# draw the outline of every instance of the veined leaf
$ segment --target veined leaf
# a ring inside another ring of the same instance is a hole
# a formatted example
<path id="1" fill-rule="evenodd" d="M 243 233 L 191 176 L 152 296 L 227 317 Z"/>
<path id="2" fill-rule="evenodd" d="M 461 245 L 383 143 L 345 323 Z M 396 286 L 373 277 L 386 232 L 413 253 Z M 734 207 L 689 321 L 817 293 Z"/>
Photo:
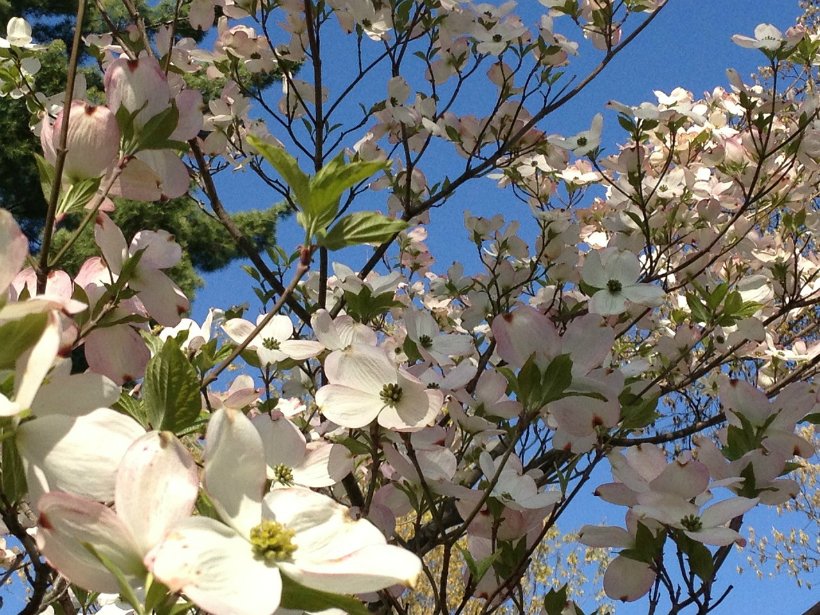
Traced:
<path id="1" fill-rule="evenodd" d="M 404 221 L 391 218 L 376 212 L 358 212 L 344 217 L 319 241 L 319 245 L 331 250 L 337 250 L 348 246 L 364 244 L 379 244 L 391 239 L 395 233 L 407 228 L 408 224 Z"/>

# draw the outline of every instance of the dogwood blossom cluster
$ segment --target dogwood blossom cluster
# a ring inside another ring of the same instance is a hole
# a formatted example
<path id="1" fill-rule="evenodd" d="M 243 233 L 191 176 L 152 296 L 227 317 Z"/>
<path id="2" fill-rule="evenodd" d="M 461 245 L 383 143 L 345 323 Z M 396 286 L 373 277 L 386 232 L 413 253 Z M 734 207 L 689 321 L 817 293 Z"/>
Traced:
<path id="1" fill-rule="evenodd" d="M 615 601 L 665 596 L 674 609 L 716 600 L 710 589 L 731 545 L 743 545 L 742 516 L 757 505 L 782 505 L 797 494 L 789 473 L 816 451 L 797 426 L 818 421 L 816 370 L 820 262 L 814 237 L 820 226 L 814 191 L 820 166 L 820 109 L 813 89 L 783 94 L 744 82 L 737 73 L 700 99 L 680 88 L 634 108 L 614 101 L 577 135 L 547 134 L 543 120 L 564 103 L 551 90 L 582 48 L 608 62 L 665 3 L 543 0 L 539 23 L 526 26 L 513 3 L 302 1 L 271 3 L 194 0 L 185 16 L 192 28 L 216 33 L 201 46 L 164 24 L 150 37 L 140 19 L 128 30 L 86 37 L 103 70 L 105 104 L 79 89 L 66 105 L 26 86 L 37 52 L 27 23 L 15 17 L 0 45 L 5 92 L 30 97 L 43 152 L 39 162 L 50 213 L 38 253 L 9 212 L 0 208 L 0 517 L 28 557 L 38 609 L 49 588 L 68 588 L 85 609 L 95 592 L 116 593 L 139 614 L 204 611 L 218 615 L 269 615 L 275 612 L 409 610 L 430 595 L 435 612 L 458 612 L 473 599 L 491 609 L 516 599 L 519 582 L 550 531 L 590 494 L 625 510 L 625 527 L 586 525 L 578 530 L 582 545 L 618 549 L 607 565 L 602 588 Z M 183 194 L 202 199 L 247 253 L 261 306 L 214 305 L 203 324 L 185 317 L 191 306 L 168 272 L 182 257 L 182 247 L 164 229 L 147 229 L 127 238 L 108 214 L 128 199 L 164 203 Z M 303 244 L 260 255 L 230 220 L 215 182 L 224 168 L 255 173 L 295 211 Z M 475 249 L 476 265 L 439 263 L 427 231 L 468 180 L 506 190 L 520 201 L 523 215 L 464 216 L 460 234 Z M 813 65 L 818 37 L 797 27 L 784 34 L 766 24 L 736 43 L 759 50 L 771 64 Z M 98 253 L 70 274 L 47 248 L 56 225 L 92 231 Z M 390 80 L 365 90 L 352 112 L 347 101 L 384 61 L 392 63 Z M 331 91 L 325 78 L 339 60 L 356 65 L 343 92 Z M 547 615 L 581 611 L 557 586 L 544 602 Z M 208 101 L 185 79 L 193 73 L 226 84 Z M 477 75 L 491 94 L 465 112 L 464 88 Z M 603 123 L 618 122 L 625 133 L 616 151 L 603 146 Z M 320 40 L 332 31 L 351 57 L 325 57 Z M 366 262 L 345 261 L 346 247 L 376 246 Z M 597 467 L 610 467 L 613 482 L 595 485 Z M 251 85 L 275 76 L 268 90 Z"/>

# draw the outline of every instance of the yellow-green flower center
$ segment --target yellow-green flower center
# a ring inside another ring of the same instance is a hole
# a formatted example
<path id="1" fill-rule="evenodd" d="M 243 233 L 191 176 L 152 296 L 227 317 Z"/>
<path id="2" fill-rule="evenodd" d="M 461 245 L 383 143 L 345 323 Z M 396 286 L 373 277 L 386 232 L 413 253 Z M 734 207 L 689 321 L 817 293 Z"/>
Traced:
<path id="1" fill-rule="evenodd" d="M 394 407 L 401 401 L 403 393 L 401 387 L 397 384 L 389 383 L 391 384 L 385 384 L 380 394 L 380 398 L 387 406 Z"/>
<path id="2" fill-rule="evenodd" d="M 280 350 L 280 342 L 274 338 L 270 337 L 268 338 L 264 338 L 262 344 L 265 349 L 270 350 Z"/>
<path id="3" fill-rule="evenodd" d="M 298 547 L 293 544 L 292 539 L 295 533 L 281 524 L 271 520 L 265 520 L 250 530 L 250 539 L 255 557 L 269 564 L 289 559 Z"/>
<path id="4" fill-rule="evenodd" d="M 702 522 L 699 516 L 695 515 L 687 515 L 680 520 L 681 526 L 683 526 L 685 530 L 696 532 L 701 530 L 703 526 Z"/>
<path id="5" fill-rule="evenodd" d="M 277 482 L 286 486 L 291 486 L 295 482 L 291 468 L 283 464 L 279 464 L 273 468 L 275 482 Z"/>

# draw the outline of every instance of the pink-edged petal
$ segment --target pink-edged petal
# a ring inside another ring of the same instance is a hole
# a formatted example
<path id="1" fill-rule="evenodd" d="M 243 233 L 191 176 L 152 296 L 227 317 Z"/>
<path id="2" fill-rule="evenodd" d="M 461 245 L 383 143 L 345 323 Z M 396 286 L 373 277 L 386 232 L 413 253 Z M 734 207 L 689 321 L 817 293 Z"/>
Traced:
<path id="1" fill-rule="evenodd" d="M 318 389 L 316 396 L 316 402 L 320 410 L 327 418 L 341 426 L 351 428 L 359 428 L 370 424 L 386 406 L 377 394 L 367 394 L 360 390 L 337 384 L 331 384 Z"/>
<path id="2" fill-rule="evenodd" d="M 153 269 L 140 269 L 137 276 L 130 281 L 130 286 L 139 292 L 139 298 L 152 318 L 163 326 L 172 327 L 180 323 L 180 315 L 189 309 L 190 305 L 187 299 L 175 283 L 164 272 Z"/>
<path id="3" fill-rule="evenodd" d="M 638 503 L 636 492 L 630 489 L 622 483 L 615 482 L 603 484 L 596 488 L 594 494 L 600 497 L 607 502 L 618 505 L 631 507 Z"/>
<path id="4" fill-rule="evenodd" d="M 620 413 L 617 403 L 603 401 L 586 397 L 574 396 L 561 399 L 549 404 L 549 410 L 560 428 L 576 436 L 583 437 L 594 433 L 597 426 L 612 427 L 617 423 Z"/>
<path id="5" fill-rule="evenodd" d="M 385 384 L 397 382 L 399 372 L 384 350 L 371 346 L 359 344 L 352 344 L 347 349 L 335 351 L 329 355 L 325 361 L 325 372 L 330 383 L 337 383 L 375 395 L 379 394 Z"/>
<path id="6" fill-rule="evenodd" d="M 572 321 L 560 341 L 565 352 L 569 351 L 573 363 L 572 368 L 572 373 L 584 375 L 601 365 L 614 346 L 615 334 L 613 329 L 605 325 L 601 317 L 594 314 L 588 314 Z"/>
<path id="7" fill-rule="evenodd" d="M 619 555 L 609 565 L 604 576 L 604 589 L 607 595 L 611 598 L 625 602 L 631 602 L 639 599 L 649 592 L 656 578 L 656 573 L 645 563 L 630 559 Z"/>
<path id="8" fill-rule="evenodd" d="M 628 548 L 633 544 L 634 540 L 627 530 L 619 527 L 609 526 L 584 525 L 581 529 L 578 536 L 578 542 L 590 547 L 605 547 Z"/>
<path id="9" fill-rule="evenodd" d="M 741 546 L 745 546 L 746 541 L 738 532 L 727 527 L 710 527 L 696 532 L 690 531 L 684 531 L 687 536 L 701 543 L 716 546 L 726 546 L 735 543 Z"/>
<path id="10" fill-rule="evenodd" d="M 120 272 L 122 265 L 126 258 L 128 246 L 122 232 L 113 221 L 105 213 L 98 213 L 94 227 L 95 241 L 102 251 L 102 255 L 112 272 L 116 274 Z"/>
<path id="11" fill-rule="evenodd" d="M 725 524 L 729 522 L 733 519 L 744 514 L 759 502 L 758 498 L 753 498 L 735 497 L 715 503 L 704 510 L 700 516 L 704 526 L 708 527 L 712 527 Z"/>
<path id="12" fill-rule="evenodd" d="M 136 158 L 132 158 L 127 163 L 119 177 L 115 180 L 110 191 L 111 195 L 128 199 L 152 202 L 160 200 L 163 195 L 161 187 L 162 179 L 148 164 Z M 109 180 L 105 178 L 103 183 Z"/>
<path id="13" fill-rule="evenodd" d="M 130 531 L 117 514 L 102 504 L 64 493 L 47 493 L 38 502 L 39 513 L 37 539 L 38 546 L 49 564 L 72 582 L 88 590 L 113 593 L 119 593 L 119 587 L 115 578 L 96 557 L 84 547 L 83 543 L 89 544 L 118 567 L 125 575 L 137 579 L 143 577 L 145 573 L 141 555 Z"/>
<path id="14" fill-rule="evenodd" d="M 262 511 L 262 498 L 266 477 L 264 449 L 259 433 L 246 416 L 240 411 L 229 409 L 220 409 L 213 414 L 209 422 L 206 434 L 205 463 L 203 484 L 223 520 L 243 536 L 249 536 L 251 528 L 260 523 Z"/>
<path id="15" fill-rule="evenodd" d="M 21 424 L 17 432 L 17 444 L 25 467 L 32 500 L 36 500 L 35 496 L 48 491 L 63 491 L 98 501 L 109 502 L 113 500 L 116 469 L 131 444 L 146 432 L 135 420 L 109 409 L 101 408 L 82 416 L 51 415 Z"/>
<path id="16" fill-rule="evenodd" d="M 202 517 L 191 517 L 173 530 L 168 537 L 145 557 L 145 566 L 173 592 L 182 592 L 199 607 L 214 615 L 271 615 L 278 607 L 281 597 L 281 577 L 277 567 L 267 565 L 255 558 L 250 543 L 226 526 L 213 519 Z"/>
<path id="17" fill-rule="evenodd" d="M 8 210 L 0 208 L 0 297 L 5 292 L 18 272 L 22 269 L 28 250 L 28 241 L 11 214 Z"/>
<path id="18" fill-rule="evenodd" d="M 128 253 L 132 255 L 140 250 L 144 250 L 139 263 L 140 268 L 163 269 L 173 267 L 182 259 L 182 249 L 169 232 L 162 230 L 158 231 L 140 231 L 132 239 Z"/>
<path id="19" fill-rule="evenodd" d="M 165 537 L 173 526 L 190 516 L 199 491 L 199 482 L 196 464 L 188 451 L 171 432 L 149 432 L 133 443 L 126 453 L 118 469 L 115 486 L 115 503 L 118 514 L 130 529 L 139 544 L 141 557 Z"/>
<path id="20" fill-rule="evenodd" d="M 186 89 L 176 95 L 175 100 L 179 113 L 179 120 L 177 126 L 169 139 L 180 141 L 187 141 L 196 137 L 203 128 L 202 95 L 197 89 Z M 201 25 L 203 30 L 209 29 L 213 23 L 214 17 L 213 1 L 209 0 L 199 0 L 193 2 L 191 6 L 191 13 L 196 14 L 196 9 L 205 10 L 204 14 L 200 12 Z M 193 22 L 191 18 L 189 12 L 189 18 Z"/>
<path id="21" fill-rule="evenodd" d="M 741 413 L 755 425 L 762 425 L 769 417 L 774 409 L 764 393 L 747 382 L 735 379 L 724 381 L 720 387 L 720 392 L 723 403 L 732 413 Z"/>
<path id="22" fill-rule="evenodd" d="M 174 199 L 184 195 L 189 191 L 191 181 L 188 169 L 184 163 L 174 151 L 166 149 L 160 150 L 144 150 L 137 153 L 136 158 L 149 166 L 157 175 L 160 179 L 159 187 L 162 199 Z"/>
<path id="23" fill-rule="evenodd" d="M 532 354 L 552 357 L 560 346 L 560 341 L 556 328 L 548 318 L 530 306 L 519 306 L 510 313 L 497 316 L 493 321 L 492 326 L 493 336 L 497 344 L 497 351 L 500 356 L 514 367 L 522 367 Z"/>
<path id="24" fill-rule="evenodd" d="M 650 489 L 654 491 L 662 491 L 675 494 L 685 499 L 690 499 L 702 493 L 707 489 L 709 482 L 709 470 L 705 464 L 691 459 L 673 460 L 660 475 L 649 483 Z"/>
<path id="25" fill-rule="evenodd" d="M 134 329 L 128 325 L 117 325 L 94 330 L 85 338 L 85 351 L 86 359 L 92 371 L 106 376 L 119 385 L 140 378 L 144 375 L 146 367 L 151 355 L 144 341 Z"/>
<path id="26" fill-rule="evenodd" d="M 313 488 L 322 488 L 329 487 L 339 482 L 353 470 L 353 460 L 349 449 L 342 444 L 323 442 L 312 442 L 307 445 L 306 455 L 303 460 L 292 468 L 294 480 L 297 484 Z"/>

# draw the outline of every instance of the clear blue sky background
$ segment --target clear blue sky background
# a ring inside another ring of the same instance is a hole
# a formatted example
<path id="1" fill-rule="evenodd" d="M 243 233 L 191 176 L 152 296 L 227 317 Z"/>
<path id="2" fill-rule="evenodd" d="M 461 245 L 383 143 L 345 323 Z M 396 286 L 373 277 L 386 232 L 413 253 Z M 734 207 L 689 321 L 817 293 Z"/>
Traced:
<path id="1" fill-rule="evenodd" d="M 610 65 L 572 104 L 554 114 L 541 127 L 549 133 L 573 134 L 587 128 L 596 112 L 605 112 L 604 146 L 611 152 L 616 151 L 616 143 L 624 139 L 613 112 L 604 110 L 604 105 L 611 99 L 630 104 L 656 100 L 653 90 L 669 91 L 679 86 L 691 91 L 698 97 L 717 86 L 728 86 L 725 70 L 732 66 L 746 79 L 764 60 L 762 53 L 742 49 L 730 41 L 730 37 L 737 33 L 751 35 L 758 23 L 771 23 L 783 30 L 793 24 L 800 12 L 796 0 L 671 0 L 670 5 L 648 30 Z M 466 271 L 477 271 L 479 265 L 462 223 L 462 211 L 466 208 L 477 214 L 488 216 L 501 212 L 510 219 L 526 220 L 528 209 L 506 192 L 494 189 L 490 179 L 480 179 L 467 186 L 441 210 L 433 211 L 428 244 L 438 261 L 433 270 L 443 273 L 452 262 L 463 259 Z M 746 553 L 733 553 L 724 567 L 717 584 L 721 589 L 731 582 L 735 588 L 716 612 L 728 614 L 744 612 L 757 615 L 800 615 L 820 598 L 817 594 L 797 587 L 793 580 L 784 575 L 759 581 L 746 567 Z M 199 292 L 194 308 L 195 317 L 202 320 L 209 306 L 225 307 L 247 300 L 254 314 L 258 304 L 246 285 L 247 276 L 235 265 L 223 271 L 207 276 L 207 287 Z M 576 529 L 586 523 L 599 523 L 606 518 L 609 524 L 622 525 L 624 509 L 602 503 L 589 495 L 575 505 L 559 525 L 566 530 Z M 222 194 L 227 206 L 235 211 L 277 199 L 262 187 L 249 189 L 249 175 L 228 177 Z M 767 534 L 773 525 L 783 531 L 799 520 L 779 518 L 771 511 L 759 507 L 747 516 L 748 522 L 756 528 L 759 536 Z M 278 237 L 286 250 L 301 244 L 302 236 L 294 220 L 283 222 Z M 536 21 L 543 7 L 534 0 L 522 0 L 517 11 L 529 22 Z M 646 613 L 646 601 L 620 606 L 615 613 L 626 615 Z M 355 269 L 365 255 L 361 251 L 344 255 L 340 258 Z M 739 564 L 748 570 L 739 577 L 734 571 Z M 601 473 L 600 482 L 609 480 L 608 473 Z M 811 536 L 816 533 L 816 527 L 808 527 Z M 573 66 L 592 66 L 591 62 Z M 380 207 L 376 200 L 370 207 Z"/>

